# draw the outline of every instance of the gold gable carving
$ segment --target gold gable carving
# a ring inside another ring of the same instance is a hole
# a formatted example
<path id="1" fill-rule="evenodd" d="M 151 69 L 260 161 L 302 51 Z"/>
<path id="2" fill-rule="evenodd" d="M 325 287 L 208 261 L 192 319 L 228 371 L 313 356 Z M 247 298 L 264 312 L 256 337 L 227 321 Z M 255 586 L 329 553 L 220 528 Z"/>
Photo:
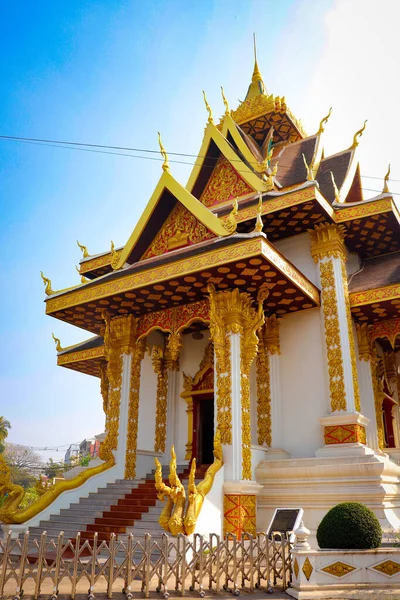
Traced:
<path id="1" fill-rule="evenodd" d="M 189 210 L 179 203 L 174 208 L 146 251 L 142 258 L 145 259 L 161 255 L 169 251 L 186 246 L 189 246 L 215 237 L 216 236 L 201 223 L 197 219 Z"/>
<path id="2" fill-rule="evenodd" d="M 233 199 L 253 192 L 253 191 L 240 176 L 225 157 L 221 157 L 218 161 L 209 181 L 200 199 L 203 204 L 208 207 L 214 206 Z"/>

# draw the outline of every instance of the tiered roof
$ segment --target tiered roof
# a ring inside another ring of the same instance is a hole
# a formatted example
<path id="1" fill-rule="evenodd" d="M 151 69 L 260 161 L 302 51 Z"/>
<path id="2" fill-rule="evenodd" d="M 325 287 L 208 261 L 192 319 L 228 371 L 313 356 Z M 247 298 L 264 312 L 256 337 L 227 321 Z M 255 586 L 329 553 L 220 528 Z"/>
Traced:
<path id="1" fill-rule="evenodd" d="M 374 198 L 363 200 L 357 148 L 363 128 L 358 131 L 350 147 L 331 156 L 323 157 L 323 132 L 330 113 L 322 120 L 317 133 L 307 137 L 300 123 L 289 110 L 285 99 L 268 94 L 256 61 L 251 82 L 245 100 L 232 112 L 224 96 L 225 114 L 217 126 L 214 122 L 210 106 L 206 103 L 209 114 L 201 149 L 185 188 L 170 173 L 165 150 L 161 147 L 164 158 L 163 173 L 138 223 L 124 247 L 94 256 L 85 256 L 80 263 L 80 273 L 90 280 L 73 289 L 51 294 L 47 301 L 47 313 L 95 333 L 100 333 L 102 307 L 117 315 L 131 312 L 138 316 L 200 300 L 205 296 L 208 283 L 213 282 L 222 290 L 234 285 L 255 293 L 263 283 L 276 293 L 276 303 L 271 296 L 266 309 L 278 315 L 319 305 L 318 290 L 274 248 L 273 242 L 306 232 L 318 223 L 329 222 L 344 225 L 347 248 L 366 260 L 364 275 L 354 276 L 350 284 L 353 316 L 361 322 L 374 322 L 385 317 L 399 316 L 400 302 L 390 296 L 390 311 L 383 299 L 371 310 L 361 307 L 359 294 L 371 289 L 392 287 L 400 297 L 400 215 L 385 184 L 385 192 Z M 262 219 L 262 231 L 254 232 L 257 215 Z M 227 270 L 220 267 L 229 263 Z"/>

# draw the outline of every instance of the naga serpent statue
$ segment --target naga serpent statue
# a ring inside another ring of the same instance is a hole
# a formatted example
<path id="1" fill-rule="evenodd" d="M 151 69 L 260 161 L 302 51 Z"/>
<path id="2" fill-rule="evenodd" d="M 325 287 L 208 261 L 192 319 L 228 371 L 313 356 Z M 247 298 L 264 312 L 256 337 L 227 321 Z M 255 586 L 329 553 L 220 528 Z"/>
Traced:
<path id="1" fill-rule="evenodd" d="M 220 470 L 223 464 L 223 454 L 219 431 L 217 431 L 214 440 L 214 461 L 208 468 L 202 481 L 196 486 L 195 480 L 196 468 L 196 459 L 192 460 L 188 484 L 187 503 L 186 507 L 186 492 L 176 472 L 176 455 L 173 445 L 171 449 L 171 456 L 169 480 L 170 487 L 163 482 L 161 463 L 156 459 L 155 484 L 159 500 L 167 500 L 158 521 L 164 530 L 175 536 L 180 533 L 187 535 L 194 533 L 196 525 L 205 497 L 211 490 L 216 473 Z"/>

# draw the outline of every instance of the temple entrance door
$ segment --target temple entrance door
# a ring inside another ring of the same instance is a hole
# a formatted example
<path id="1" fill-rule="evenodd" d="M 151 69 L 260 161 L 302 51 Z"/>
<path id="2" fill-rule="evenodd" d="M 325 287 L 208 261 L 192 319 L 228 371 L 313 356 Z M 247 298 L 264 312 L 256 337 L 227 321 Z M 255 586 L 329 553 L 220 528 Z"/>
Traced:
<path id="1" fill-rule="evenodd" d="M 391 398 L 385 397 L 383 401 L 382 408 L 383 413 L 384 433 L 385 437 L 386 447 L 390 448 L 394 448 L 396 446 L 395 442 L 393 424 L 393 415 L 392 410 L 395 403 Z"/>
<path id="2" fill-rule="evenodd" d="M 214 416 L 214 398 L 212 394 L 205 394 L 193 397 L 193 457 L 195 457 L 197 465 L 210 465 L 213 461 Z"/>

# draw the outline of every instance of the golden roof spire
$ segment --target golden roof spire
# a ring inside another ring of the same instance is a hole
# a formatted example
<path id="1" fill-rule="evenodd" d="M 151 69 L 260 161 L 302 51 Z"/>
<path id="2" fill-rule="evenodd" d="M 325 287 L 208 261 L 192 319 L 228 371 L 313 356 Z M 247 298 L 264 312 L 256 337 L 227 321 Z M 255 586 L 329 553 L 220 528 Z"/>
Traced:
<path id="1" fill-rule="evenodd" d="M 53 332 L 52 335 L 52 336 L 56 346 L 56 350 L 57 352 L 61 352 L 66 349 L 61 346 L 61 344 L 60 339 L 56 337 L 55 336 Z"/>
<path id="2" fill-rule="evenodd" d="M 221 87 L 221 92 L 223 101 L 225 108 L 225 114 L 226 116 L 230 115 L 231 112 L 229 106 L 228 102 L 224 93 L 224 90 L 222 86 Z"/>
<path id="3" fill-rule="evenodd" d="M 266 93 L 265 86 L 258 65 L 257 59 L 256 36 L 254 32 L 253 36 L 254 52 L 254 66 L 252 78 L 252 81 L 249 87 L 245 100 L 247 100 Z"/>
<path id="4" fill-rule="evenodd" d="M 331 106 L 328 113 L 322 120 L 321 120 L 317 134 L 322 134 L 324 131 L 325 126 L 331 114 L 332 108 Z"/>

